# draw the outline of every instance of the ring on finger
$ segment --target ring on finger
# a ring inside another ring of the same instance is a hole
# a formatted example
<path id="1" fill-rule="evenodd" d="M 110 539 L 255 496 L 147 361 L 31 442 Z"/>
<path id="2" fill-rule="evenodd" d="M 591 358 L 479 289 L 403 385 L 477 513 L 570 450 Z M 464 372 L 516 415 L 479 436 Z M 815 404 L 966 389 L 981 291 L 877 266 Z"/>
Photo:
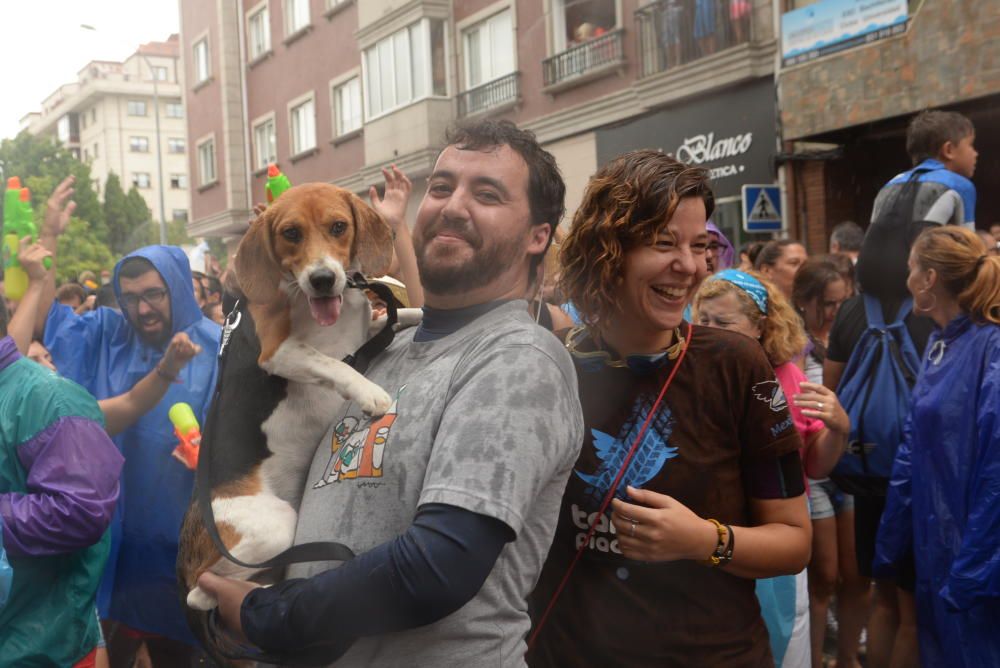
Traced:
<path id="1" fill-rule="evenodd" d="M 635 535 L 637 523 L 635 520 L 631 520 L 630 533 L 630 537 L 635 537 Z"/>
<path id="2" fill-rule="evenodd" d="M 823 411 L 824 407 L 824 404 L 821 402 L 817 402 L 817 410 L 819 411 Z"/>

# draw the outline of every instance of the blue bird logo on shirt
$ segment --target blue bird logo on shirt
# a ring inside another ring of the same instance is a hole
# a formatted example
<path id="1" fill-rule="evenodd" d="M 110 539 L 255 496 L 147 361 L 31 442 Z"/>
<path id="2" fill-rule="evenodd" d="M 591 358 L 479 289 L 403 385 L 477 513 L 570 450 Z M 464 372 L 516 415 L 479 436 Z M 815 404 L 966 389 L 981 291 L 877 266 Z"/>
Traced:
<path id="1" fill-rule="evenodd" d="M 595 429 L 591 430 L 595 451 L 602 464 L 592 475 L 577 470 L 573 472 L 587 485 L 586 493 L 596 505 L 600 503 L 613 483 L 648 414 L 648 406 L 644 407 L 637 402 L 631 419 L 624 424 L 618 438 Z M 660 472 L 667 461 L 678 455 L 678 448 L 667 443 L 673 428 L 673 420 L 669 411 L 664 407 L 650 425 L 614 494 L 621 499 L 626 499 L 626 486 L 641 487 L 650 481 Z"/>

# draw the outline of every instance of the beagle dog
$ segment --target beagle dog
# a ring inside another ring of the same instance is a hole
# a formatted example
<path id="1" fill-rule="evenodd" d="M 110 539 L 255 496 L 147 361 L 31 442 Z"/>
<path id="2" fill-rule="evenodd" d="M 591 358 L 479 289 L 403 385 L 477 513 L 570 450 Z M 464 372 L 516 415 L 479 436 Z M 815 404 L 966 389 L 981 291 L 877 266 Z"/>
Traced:
<path id="1" fill-rule="evenodd" d="M 203 449 L 201 456 L 212 456 L 212 508 L 220 537 L 234 557 L 248 563 L 261 563 L 293 545 L 298 503 L 315 450 L 342 402 L 354 401 L 367 413 L 381 415 L 392 405 L 388 394 L 341 360 L 357 351 L 373 333 L 370 305 L 363 289 L 348 289 L 348 276 L 358 271 L 366 275 L 384 275 L 392 259 L 391 230 L 381 216 L 352 192 L 327 184 L 306 184 L 289 189 L 254 220 L 240 244 L 235 261 L 236 278 L 248 306 L 229 315 L 221 347 L 232 346 L 230 357 L 243 350 L 243 366 L 228 358 L 225 371 L 208 421 L 214 435 L 210 453 Z M 217 603 L 195 583 L 206 569 L 223 576 L 246 579 L 257 572 L 221 558 L 204 527 L 195 500 L 187 512 L 181 531 L 177 571 L 190 609 L 209 610 Z M 242 313 L 254 322 L 255 339 L 247 326 L 238 329 Z M 245 351 L 256 353 L 256 365 Z"/>

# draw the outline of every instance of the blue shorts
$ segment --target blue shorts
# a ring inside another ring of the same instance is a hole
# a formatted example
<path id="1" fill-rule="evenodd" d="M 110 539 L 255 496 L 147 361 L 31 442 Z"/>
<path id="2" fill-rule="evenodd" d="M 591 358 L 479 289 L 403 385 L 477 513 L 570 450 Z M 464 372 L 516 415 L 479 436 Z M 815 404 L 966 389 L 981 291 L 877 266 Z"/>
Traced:
<path id="1" fill-rule="evenodd" d="M 697 0 L 695 15 L 695 22 L 694 33 L 696 39 L 700 39 L 714 35 L 716 29 L 715 24 L 715 14 L 716 8 L 714 0 Z"/>
<path id="2" fill-rule="evenodd" d="M 815 480 L 809 479 L 809 502 L 811 519 L 815 520 L 829 518 L 854 509 L 854 497 L 841 491 L 831 479 L 827 478 L 821 480 Z"/>

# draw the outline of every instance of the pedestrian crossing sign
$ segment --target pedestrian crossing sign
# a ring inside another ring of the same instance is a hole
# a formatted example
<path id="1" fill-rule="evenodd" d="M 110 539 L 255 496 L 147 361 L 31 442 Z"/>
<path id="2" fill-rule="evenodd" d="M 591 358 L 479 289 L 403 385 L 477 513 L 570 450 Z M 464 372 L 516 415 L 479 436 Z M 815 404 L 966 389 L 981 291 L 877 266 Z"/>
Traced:
<path id="1" fill-rule="evenodd" d="M 784 227 L 781 206 L 780 187 L 775 185 L 742 185 L 743 227 L 747 233 L 764 232 L 781 232 Z"/>

